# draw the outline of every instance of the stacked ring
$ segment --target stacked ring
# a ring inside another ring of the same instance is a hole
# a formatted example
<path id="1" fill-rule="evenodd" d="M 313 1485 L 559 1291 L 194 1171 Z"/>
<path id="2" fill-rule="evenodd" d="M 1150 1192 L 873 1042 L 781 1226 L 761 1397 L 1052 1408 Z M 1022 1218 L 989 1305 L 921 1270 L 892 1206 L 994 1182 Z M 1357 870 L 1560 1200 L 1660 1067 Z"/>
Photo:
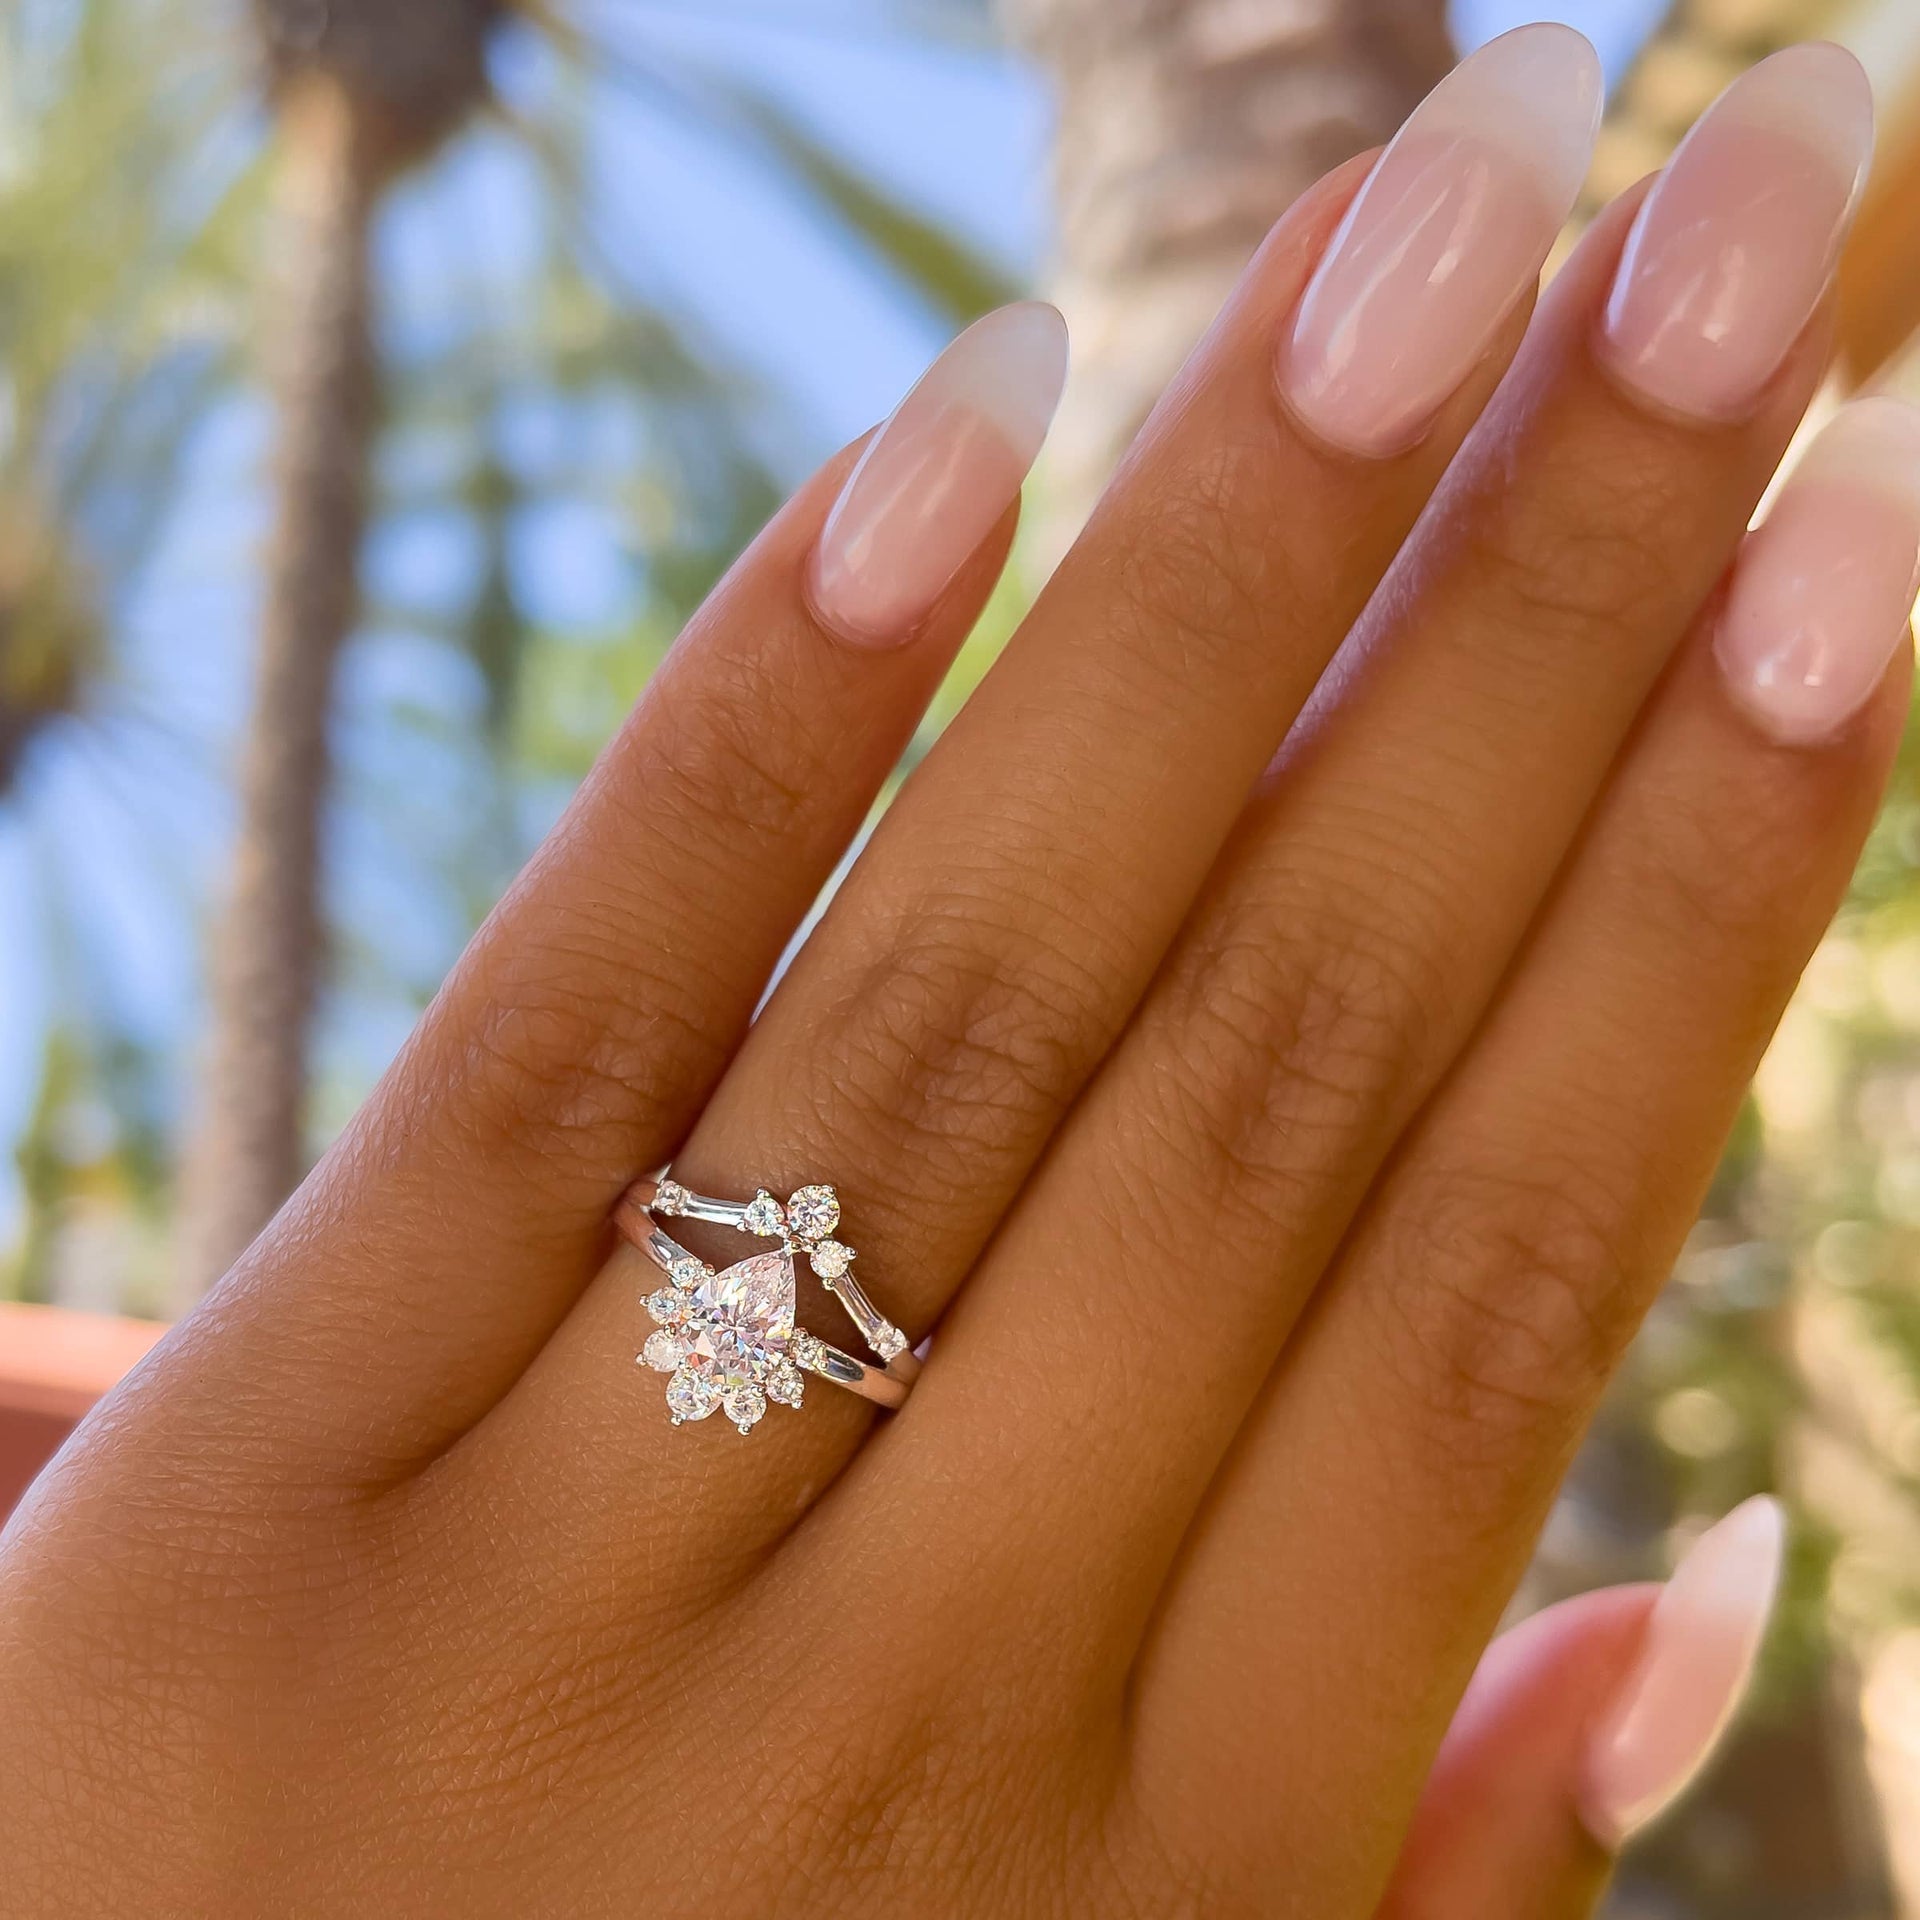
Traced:
<path id="1" fill-rule="evenodd" d="M 816 1183 L 798 1188 L 783 1204 L 764 1188 L 742 1203 L 695 1194 L 665 1175 L 634 1182 L 615 1209 L 617 1228 L 664 1272 L 670 1284 L 647 1297 L 645 1308 L 657 1325 L 638 1358 L 642 1364 L 671 1375 L 665 1394 L 673 1425 L 721 1412 L 743 1433 L 750 1431 L 773 1402 L 798 1408 L 808 1372 L 892 1410 L 903 1404 L 921 1366 L 902 1331 L 879 1313 L 851 1271 L 855 1251 L 834 1237 L 841 1211 L 834 1188 Z M 796 1264 L 799 1253 L 841 1305 L 880 1364 L 859 1360 L 796 1325 Z M 693 1219 L 777 1242 L 777 1247 L 716 1270 L 673 1239 L 659 1223 L 664 1219 Z"/>

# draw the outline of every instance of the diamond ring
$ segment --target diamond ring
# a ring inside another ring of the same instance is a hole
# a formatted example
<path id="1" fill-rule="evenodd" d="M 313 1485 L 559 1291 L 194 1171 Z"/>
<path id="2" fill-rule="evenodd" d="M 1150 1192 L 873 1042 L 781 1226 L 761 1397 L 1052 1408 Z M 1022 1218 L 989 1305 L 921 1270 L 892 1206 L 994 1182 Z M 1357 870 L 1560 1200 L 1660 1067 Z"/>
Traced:
<path id="1" fill-rule="evenodd" d="M 877 1311 L 851 1271 L 855 1251 L 834 1237 L 841 1216 L 834 1188 L 816 1183 L 798 1188 L 784 1205 L 764 1188 L 744 1203 L 698 1196 L 664 1174 L 633 1183 L 616 1208 L 615 1221 L 623 1235 L 655 1262 L 671 1282 L 645 1299 L 646 1310 L 657 1326 L 638 1357 L 642 1364 L 670 1375 L 665 1398 L 674 1426 L 720 1411 L 744 1434 L 761 1419 L 770 1401 L 798 1408 L 808 1371 L 890 1409 L 902 1405 L 920 1369 L 905 1334 Z M 871 1366 L 796 1326 L 796 1254 L 803 1254 L 825 1287 L 837 1299 L 880 1364 Z M 670 1237 L 658 1223 L 664 1218 L 689 1218 L 780 1243 L 777 1247 L 716 1270 Z"/>

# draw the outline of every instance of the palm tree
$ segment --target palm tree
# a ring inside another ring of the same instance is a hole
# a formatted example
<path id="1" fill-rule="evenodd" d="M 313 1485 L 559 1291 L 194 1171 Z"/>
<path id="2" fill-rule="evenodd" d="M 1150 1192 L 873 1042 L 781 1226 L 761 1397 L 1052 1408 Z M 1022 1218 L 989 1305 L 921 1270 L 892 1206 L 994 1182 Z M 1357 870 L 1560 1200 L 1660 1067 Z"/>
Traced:
<path id="1" fill-rule="evenodd" d="M 88 1182 L 149 1204 L 157 1189 L 154 1085 L 140 1043 L 121 1030 L 89 967 L 71 964 L 87 944 L 79 927 L 96 904 L 86 863 L 63 858 L 59 769 L 152 769 L 174 753 L 120 644 L 120 623 L 168 521 L 181 469 L 208 400 L 231 377 L 251 176 L 204 142 L 230 97 L 213 36 L 171 0 L 89 0 L 68 12 L 14 6 L 0 16 L 0 813 L 31 874 L 56 994 L 41 1091 L 19 1158 L 28 1217 L 15 1289 L 44 1295 L 55 1285 L 67 1199 Z M 76 1159 L 64 1118 L 82 1097 L 113 1118 Z"/>
<path id="2" fill-rule="evenodd" d="M 275 280 L 264 328 L 277 429 L 276 509 L 256 667 L 256 692 L 240 779 L 241 820 L 229 895 L 212 956 L 212 1019 L 200 1118 L 185 1166 L 180 1232 L 182 1281 L 195 1292 L 228 1266 L 297 1181 L 303 1168 L 306 1053 L 321 970 L 320 852 L 336 662 L 357 613 L 357 582 L 378 406 L 373 338 L 370 239 L 375 209 L 392 181 L 440 147 L 486 100 L 488 40 L 502 19 L 500 0 L 328 0 L 253 0 L 252 12 L 277 123 Z"/>
<path id="3" fill-rule="evenodd" d="M 802 188 L 941 310 L 964 320 L 1007 293 L 1003 279 L 928 220 L 883 191 L 767 98 L 686 60 L 653 57 L 533 0 L 427 0 L 399 9 L 382 0 L 252 0 L 277 127 L 275 216 L 282 260 L 266 325 L 277 427 L 276 515 L 230 895 L 214 947 L 211 1025 L 199 1119 L 186 1161 L 180 1234 L 180 1297 L 191 1297 L 235 1258 L 300 1176 L 305 1156 L 311 1029 L 327 953 L 320 902 L 322 825 L 329 788 L 328 728 L 337 660 L 360 610 L 356 564 L 371 508 L 370 472 L 380 430 L 382 376 L 370 333 L 369 228 L 393 184 L 490 109 L 544 169 L 546 194 L 572 228 L 550 267 L 574 295 L 558 340 L 512 324 L 407 387 L 432 406 L 460 388 L 485 422 L 484 384 L 536 363 L 570 384 L 624 381 L 647 400 L 653 437 L 667 449 L 656 478 L 679 497 L 648 544 L 657 585 L 670 601 L 707 582 L 747 528 L 740 509 L 765 504 L 764 477 L 737 430 L 738 405 L 670 312 L 620 312 L 617 276 L 581 268 L 595 248 L 581 213 L 574 147 L 581 91 L 611 81 L 651 108 L 693 117 Z M 535 640 L 495 564 L 462 633 L 490 686 L 488 732 L 496 749 L 514 733 L 522 648 Z M 576 80 L 528 112 L 492 100 L 488 57 L 506 33 L 533 33 Z M 467 507 L 494 544 L 516 504 L 508 469 L 476 448 Z M 585 352 L 577 321 L 591 308 Z"/>
<path id="4" fill-rule="evenodd" d="M 29 750 L 52 726 L 87 710 L 107 665 L 106 628 L 161 526 L 175 468 L 208 389 L 228 365 L 237 219 L 246 199 L 243 181 L 215 181 L 204 213 L 183 223 L 176 216 L 191 174 L 184 129 L 202 120 L 219 86 L 165 0 L 93 0 L 64 31 L 17 8 L 0 17 L 0 429 L 0 802 L 13 795 Z"/>
<path id="5" fill-rule="evenodd" d="M 1010 26 L 1047 63 L 1057 97 L 1055 294 L 1074 334 L 1075 370 L 1049 445 L 1043 545 L 1049 557 L 1063 548 L 1135 432 L 1274 220 L 1320 173 L 1389 136 L 1453 61 L 1444 0 L 1305 0 L 1282 7 L 1192 5 L 1186 0 L 1000 0 Z"/>

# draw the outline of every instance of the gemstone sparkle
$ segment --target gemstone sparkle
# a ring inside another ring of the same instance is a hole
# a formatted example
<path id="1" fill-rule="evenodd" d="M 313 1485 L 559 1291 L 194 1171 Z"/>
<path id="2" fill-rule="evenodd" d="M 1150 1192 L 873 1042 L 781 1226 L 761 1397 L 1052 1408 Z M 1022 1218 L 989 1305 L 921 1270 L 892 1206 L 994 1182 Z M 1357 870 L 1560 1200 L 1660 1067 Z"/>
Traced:
<path id="1" fill-rule="evenodd" d="M 663 1288 L 648 1296 L 645 1302 L 646 1311 L 653 1320 L 663 1326 L 675 1326 L 684 1321 L 690 1308 L 687 1293 L 668 1288 Z"/>
<path id="2" fill-rule="evenodd" d="M 676 1420 L 698 1420 L 709 1416 L 720 1403 L 720 1396 L 709 1382 L 684 1367 L 669 1382 L 666 1396 L 669 1409 Z"/>
<path id="3" fill-rule="evenodd" d="M 774 1237 L 781 1233 L 784 1223 L 784 1215 L 779 1203 L 772 1195 L 762 1190 L 743 1208 L 742 1223 L 746 1230 L 760 1237 Z"/>
<path id="4" fill-rule="evenodd" d="M 854 1257 L 853 1250 L 834 1239 L 825 1239 L 810 1248 L 808 1256 L 814 1272 L 825 1281 L 831 1281 L 845 1275 Z"/>
<path id="5" fill-rule="evenodd" d="M 795 1271 L 791 1247 L 784 1245 L 717 1271 L 705 1268 L 696 1287 L 648 1300 L 649 1310 L 678 1313 L 671 1332 L 664 1328 L 650 1339 L 642 1356 L 646 1363 L 674 1373 L 667 1395 L 670 1412 L 678 1419 L 698 1419 L 723 1405 L 730 1420 L 745 1431 L 763 1416 L 770 1397 L 792 1406 L 799 1400 L 785 1391 L 789 1378 L 799 1379 L 788 1354 L 795 1332 Z"/>
<path id="6" fill-rule="evenodd" d="M 644 1346 L 640 1357 L 644 1364 L 657 1371 L 672 1373 L 679 1368 L 686 1356 L 686 1349 L 680 1339 L 670 1332 L 661 1329 L 650 1336 Z"/>
<path id="7" fill-rule="evenodd" d="M 743 1432 L 749 1429 L 764 1415 L 768 1403 L 766 1395 L 758 1385 L 742 1384 L 732 1388 L 724 1395 L 724 1407 L 727 1415 Z"/>
<path id="8" fill-rule="evenodd" d="M 793 1232 L 806 1241 L 819 1241 L 832 1233 L 839 1223 L 840 1207 L 834 1188 L 823 1184 L 811 1184 L 800 1188 L 789 1199 L 786 1211 L 787 1221 Z"/>

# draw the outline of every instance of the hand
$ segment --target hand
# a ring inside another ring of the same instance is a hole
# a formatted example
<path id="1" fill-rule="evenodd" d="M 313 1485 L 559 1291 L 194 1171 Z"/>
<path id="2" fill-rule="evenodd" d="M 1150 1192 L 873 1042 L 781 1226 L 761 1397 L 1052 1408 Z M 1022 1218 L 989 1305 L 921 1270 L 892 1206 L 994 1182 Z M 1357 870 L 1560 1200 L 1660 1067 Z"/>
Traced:
<path id="1" fill-rule="evenodd" d="M 1466 1916 L 1581 1911 L 1612 1841 L 1672 1791 L 1739 1683 L 1772 1561 L 1763 1517 L 1721 1538 L 1746 1603 L 1647 1618 L 1646 1591 L 1580 1603 L 1494 1655 L 1436 1772 L 1433 1759 L 1608 1372 L 1684 1236 L 1756 1056 L 1848 876 L 1897 739 L 1908 685 L 1897 645 L 1920 539 L 1920 427 L 1890 401 L 1843 413 L 1755 537 L 1742 534 L 1824 365 L 1826 281 L 1868 144 L 1864 81 L 1836 49 L 1797 49 L 1741 81 L 1653 188 L 1606 215 L 1530 317 L 1532 281 L 1583 172 L 1598 81 L 1584 42 L 1542 27 L 1496 42 L 1443 85 L 1378 165 L 1342 168 L 1283 220 L 1004 657 L 904 790 L 749 1032 L 764 982 L 861 822 L 997 571 L 1062 368 L 1056 319 L 1015 307 L 965 334 L 884 430 L 803 488 L 698 615 L 555 834 L 484 928 L 374 1097 L 234 1273 L 91 1418 L 13 1521 L 0 1554 L 0 1877 L 14 1915 L 1078 1915 Z M 904 1411 L 885 1418 L 821 1380 L 743 1439 L 722 1419 L 669 1426 L 658 1376 L 632 1366 L 656 1273 L 607 1226 L 626 1183 L 668 1159 L 697 1190 L 837 1184 L 868 1291 L 932 1353 Z M 1720 1685 L 1689 1723 L 1663 1691 L 1680 1644 Z"/>

